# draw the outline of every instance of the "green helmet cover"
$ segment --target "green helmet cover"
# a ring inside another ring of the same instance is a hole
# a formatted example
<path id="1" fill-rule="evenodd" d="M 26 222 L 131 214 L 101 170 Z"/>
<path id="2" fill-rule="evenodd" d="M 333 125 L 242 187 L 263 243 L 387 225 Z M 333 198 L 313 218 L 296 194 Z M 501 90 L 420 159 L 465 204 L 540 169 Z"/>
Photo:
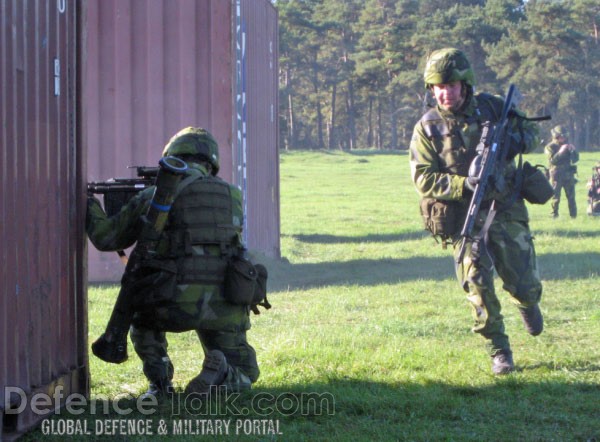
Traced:
<path id="1" fill-rule="evenodd" d="M 424 73 L 425 88 L 437 84 L 447 84 L 459 81 L 463 81 L 470 86 L 475 86 L 475 76 L 468 59 L 462 51 L 454 48 L 444 48 L 432 52 L 427 61 Z"/>
<path id="2" fill-rule="evenodd" d="M 568 138 L 568 131 L 560 125 L 558 125 L 551 129 L 551 133 L 553 137 L 554 138 L 558 138 L 556 137 L 561 136 L 565 138 Z"/>
<path id="3" fill-rule="evenodd" d="M 218 144 L 212 135 L 206 130 L 202 128 L 186 127 L 175 134 L 167 143 L 163 151 L 163 156 L 199 155 L 205 158 L 212 167 L 212 175 L 216 175 L 220 169 L 219 162 Z"/>

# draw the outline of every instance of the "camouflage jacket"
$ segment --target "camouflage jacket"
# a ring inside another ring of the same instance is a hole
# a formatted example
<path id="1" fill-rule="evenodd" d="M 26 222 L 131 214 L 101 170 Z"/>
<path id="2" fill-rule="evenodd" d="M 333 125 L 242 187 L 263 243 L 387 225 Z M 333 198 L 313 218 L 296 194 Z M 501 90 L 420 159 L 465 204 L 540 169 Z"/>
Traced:
<path id="1" fill-rule="evenodd" d="M 576 150 L 572 152 L 568 151 L 559 152 L 561 147 L 561 146 L 556 140 L 552 140 L 549 144 L 546 145 L 544 150 L 549 162 L 549 168 L 552 172 L 555 170 L 562 174 L 574 175 L 575 171 L 571 166 L 579 160 L 579 154 Z"/>
<path id="2" fill-rule="evenodd" d="M 415 125 L 409 149 L 409 160 L 412 180 L 418 193 L 422 197 L 462 202 L 467 205 L 472 193 L 465 190 L 465 182 L 471 162 L 476 155 L 476 148 L 481 138 L 482 122 L 486 120 L 496 121 L 501 113 L 503 102 L 501 98 L 487 94 L 478 94 L 470 98 L 460 111 L 452 113 L 437 106 L 437 113 L 440 117 L 442 126 L 447 133 L 432 133 L 426 126 L 432 122 L 425 116 Z M 519 143 L 524 153 L 533 151 L 538 144 L 538 133 L 537 126 L 531 122 L 524 120 L 522 124 L 522 130 L 515 130 L 513 142 Z M 508 183 L 513 183 L 516 173 L 516 166 L 513 159 L 503 170 Z M 510 198 L 514 189 L 507 185 L 506 196 L 493 195 L 499 200 Z M 517 218 L 528 218 L 524 204 L 519 204 L 518 211 L 523 214 Z M 433 122 L 439 126 L 440 122 Z M 512 124 L 517 124 L 515 119 Z"/>

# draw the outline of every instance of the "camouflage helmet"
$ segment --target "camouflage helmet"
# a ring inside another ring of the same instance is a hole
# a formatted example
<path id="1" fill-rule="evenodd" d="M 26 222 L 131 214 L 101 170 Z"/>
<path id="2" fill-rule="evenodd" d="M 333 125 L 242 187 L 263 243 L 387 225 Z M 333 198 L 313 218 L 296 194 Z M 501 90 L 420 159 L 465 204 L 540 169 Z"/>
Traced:
<path id="1" fill-rule="evenodd" d="M 175 134 L 167 143 L 163 151 L 163 156 L 199 155 L 205 158 L 208 163 L 212 166 L 212 175 L 216 175 L 220 169 L 219 162 L 218 144 L 212 135 L 206 130 L 202 128 L 186 127 Z"/>
<path id="2" fill-rule="evenodd" d="M 475 86 L 475 76 L 468 59 L 462 51 L 454 48 L 445 48 L 434 51 L 428 58 L 424 72 L 424 79 L 425 87 L 428 88 L 432 85 L 439 84 L 448 84 L 457 81 L 464 81 L 468 86 Z"/>
<path id="3" fill-rule="evenodd" d="M 566 138 L 568 138 L 568 131 L 560 125 L 558 125 L 551 129 L 551 134 L 553 138 L 557 138 L 559 136 Z"/>

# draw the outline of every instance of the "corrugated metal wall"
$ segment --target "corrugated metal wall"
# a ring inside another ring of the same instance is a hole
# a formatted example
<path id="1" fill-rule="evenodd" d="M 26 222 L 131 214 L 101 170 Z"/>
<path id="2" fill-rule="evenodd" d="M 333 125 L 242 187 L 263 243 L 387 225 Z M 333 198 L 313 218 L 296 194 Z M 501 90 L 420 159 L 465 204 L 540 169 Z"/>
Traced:
<path id="1" fill-rule="evenodd" d="M 236 13 L 239 9 L 248 29 L 249 47 L 244 81 L 248 84 L 247 131 L 248 179 L 245 184 L 248 208 L 247 221 L 247 241 L 250 248 L 258 249 L 272 256 L 279 256 L 279 206 L 276 103 L 277 86 L 276 65 L 277 29 L 275 9 L 268 0 L 88 0 L 86 23 L 84 102 L 87 113 L 85 135 L 88 152 L 88 180 L 93 181 L 134 176 L 126 167 L 130 165 L 156 165 L 164 144 L 170 136 L 182 127 L 190 125 L 206 127 L 214 134 L 220 146 L 221 166 L 220 176 L 243 187 L 240 144 L 237 137 L 238 120 L 234 108 L 238 87 L 236 83 Z M 90 246 L 89 261 L 89 278 L 93 281 L 117 281 L 124 269 L 116 255 L 98 252 Z"/>
<path id="2" fill-rule="evenodd" d="M 236 134 L 237 170 L 235 181 L 244 191 L 246 206 L 246 241 L 250 249 L 259 250 L 272 257 L 280 257 L 279 167 L 278 142 L 278 25 L 277 9 L 268 1 L 236 0 L 236 19 L 235 36 L 236 58 Z"/>
<path id="3" fill-rule="evenodd" d="M 85 206 L 84 176 L 85 165 L 78 134 L 77 15 L 79 6 L 77 0 L 1 0 L 0 5 L 0 117 L 0 242 L 2 246 L 2 273 L 0 277 L 0 390 L 0 439 L 9 440 L 36 423 L 43 417 L 33 412 L 29 400 L 34 393 L 54 394 L 55 386 L 62 386 L 64 395 L 75 392 L 88 395 L 86 295 L 84 278 L 85 244 L 82 222 Z M 10 394 L 15 387 L 25 392 L 27 407 L 17 415 L 9 410 L 22 404 L 19 394 Z"/>

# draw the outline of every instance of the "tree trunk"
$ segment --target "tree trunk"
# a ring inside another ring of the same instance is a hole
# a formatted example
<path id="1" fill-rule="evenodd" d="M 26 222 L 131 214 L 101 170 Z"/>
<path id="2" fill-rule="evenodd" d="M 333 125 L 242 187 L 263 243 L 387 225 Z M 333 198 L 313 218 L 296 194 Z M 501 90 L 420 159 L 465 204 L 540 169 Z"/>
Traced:
<path id="1" fill-rule="evenodd" d="M 382 107 L 381 100 L 379 97 L 377 105 L 377 135 L 376 137 L 377 149 L 383 150 L 384 139 L 383 132 L 382 111 Z"/>
<path id="2" fill-rule="evenodd" d="M 322 108 L 319 97 L 319 86 L 320 84 L 318 76 L 318 71 L 319 67 L 317 59 L 317 55 L 315 55 L 314 60 L 312 72 L 312 81 L 316 102 L 316 110 L 317 114 L 316 118 L 317 122 L 317 149 L 320 149 L 324 147 L 323 122 Z"/>
<path id="3" fill-rule="evenodd" d="M 293 100 L 291 92 L 288 92 L 288 134 L 286 146 L 287 151 L 289 146 L 296 146 L 296 141 L 295 123 L 294 119 L 295 119 L 293 104 Z M 290 91 L 289 80 L 285 81 L 289 83 L 286 86 L 287 90 Z"/>
<path id="4" fill-rule="evenodd" d="M 353 84 L 352 80 L 348 80 L 347 110 L 349 130 L 349 150 L 356 148 L 356 124 L 354 116 L 355 115 L 354 104 L 354 93 Z"/>
<path id="5" fill-rule="evenodd" d="M 372 121 L 373 113 L 373 97 L 369 96 L 368 112 L 367 119 L 367 130 L 366 143 L 369 148 L 373 147 L 373 125 Z"/>
<path id="6" fill-rule="evenodd" d="M 398 143 L 398 128 L 397 121 L 396 106 L 394 97 L 391 97 L 389 102 L 391 110 L 390 114 L 391 134 L 391 142 L 390 149 L 397 149 Z"/>
<path id="7" fill-rule="evenodd" d="M 337 87 L 337 83 L 334 83 L 332 87 L 331 102 L 331 112 L 329 124 L 329 137 L 328 148 L 332 150 L 335 146 L 336 140 L 336 130 L 335 126 L 336 122 L 336 109 Z"/>

